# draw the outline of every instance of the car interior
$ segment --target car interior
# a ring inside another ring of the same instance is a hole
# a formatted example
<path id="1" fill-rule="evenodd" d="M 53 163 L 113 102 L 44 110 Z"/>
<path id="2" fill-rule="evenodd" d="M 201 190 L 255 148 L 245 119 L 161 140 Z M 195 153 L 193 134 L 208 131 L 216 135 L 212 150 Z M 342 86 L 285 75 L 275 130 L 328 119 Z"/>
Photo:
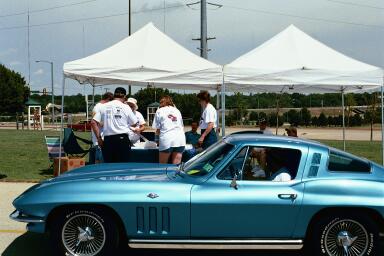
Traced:
<path id="1" fill-rule="evenodd" d="M 254 147 L 244 147 L 232 160 L 218 176 L 219 179 L 230 180 L 236 177 L 237 180 L 249 180 L 272 181 L 281 181 L 273 179 L 277 176 L 281 173 L 286 173 L 290 180 L 295 179 L 300 162 L 301 154 L 300 150 L 287 148 L 267 147 Z"/>

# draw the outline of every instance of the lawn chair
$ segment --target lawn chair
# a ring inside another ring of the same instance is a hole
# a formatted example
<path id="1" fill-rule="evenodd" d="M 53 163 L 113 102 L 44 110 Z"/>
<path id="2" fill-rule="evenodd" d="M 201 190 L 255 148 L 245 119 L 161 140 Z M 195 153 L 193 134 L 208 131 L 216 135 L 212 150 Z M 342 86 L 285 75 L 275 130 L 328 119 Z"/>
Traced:
<path id="1" fill-rule="evenodd" d="M 80 157 L 84 157 L 90 150 L 93 144 L 92 141 L 85 139 L 76 136 L 71 128 L 64 128 L 63 148 L 64 148 L 65 153 L 70 156 Z M 81 141 L 89 146 L 87 149 L 83 149 L 78 142 L 79 141 Z"/>
<path id="2" fill-rule="evenodd" d="M 48 169 L 52 168 L 53 167 L 54 159 L 55 158 L 60 156 L 60 136 L 45 136 L 45 140 L 47 147 L 48 152 L 48 156 L 50 164 Z M 64 149 L 62 146 L 61 151 L 61 157 L 64 157 L 65 155 Z"/>

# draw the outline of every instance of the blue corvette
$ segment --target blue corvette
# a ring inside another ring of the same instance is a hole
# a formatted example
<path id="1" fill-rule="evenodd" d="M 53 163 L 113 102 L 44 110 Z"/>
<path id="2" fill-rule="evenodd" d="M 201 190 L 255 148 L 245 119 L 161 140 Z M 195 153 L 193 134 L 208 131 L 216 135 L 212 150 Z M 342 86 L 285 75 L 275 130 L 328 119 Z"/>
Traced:
<path id="1" fill-rule="evenodd" d="M 301 249 L 304 245 L 309 255 L 347 256 L 380 255 L 380 234 L 384 233 L 384 170 L 382 166 L 315 142 L 292 138 L 246 133 L 228 136 L 181 166 L 131 163 L 127 164 L 107 164 L 88 166 L 67 173 L 34 186 L 14 200 L 15 212 L 11 214 L 11 219 L 28 223 L 28 230 L 41 233 L 48 232 L 57 255 L 109 255 L 122 244 L 134 248 L 188 248 L 217 249 Z"/>

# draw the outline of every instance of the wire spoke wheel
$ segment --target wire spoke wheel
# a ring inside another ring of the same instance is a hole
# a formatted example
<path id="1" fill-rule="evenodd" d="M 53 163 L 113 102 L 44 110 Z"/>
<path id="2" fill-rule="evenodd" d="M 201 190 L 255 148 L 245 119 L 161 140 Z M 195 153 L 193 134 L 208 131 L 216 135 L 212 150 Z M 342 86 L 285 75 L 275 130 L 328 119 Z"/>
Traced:
<path id="1" fill-rule="evenodd" d="M 324 239 L 325 249 L 328 255 L 333 256 L 360 256 L 365 255 L 368 249 L 369 245 L 369 238 L 368 233 L 364 226 L 357 222 L 353 220 L 349 219 L 342 219 L 332 224 L 326 231 Z"/>
<path id="2" fill-rule="evenodd" d="M 87 214 L 79 214 L 72 217 L 66 221 L 62 229 L 62 241 L 64 246 L 70 255 L 81 256 L 92 256 L 96 255 L 103 249 L 106 239 L 106 233 L 103 224 L 95 217 L 91 215 Z"/>

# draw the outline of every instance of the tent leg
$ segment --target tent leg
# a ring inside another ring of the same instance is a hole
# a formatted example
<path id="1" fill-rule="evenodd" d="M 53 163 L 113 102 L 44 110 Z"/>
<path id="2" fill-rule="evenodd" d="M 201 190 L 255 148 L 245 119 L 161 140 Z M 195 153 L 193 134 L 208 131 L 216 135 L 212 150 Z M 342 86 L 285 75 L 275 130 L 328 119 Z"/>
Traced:
<path id="1" fill-rule="evenodd" d="M 64 125 L 64 102 L 65 84 L 65 77 L 63 74 L 62 89 L 61 106 L 61 121 L 60 138 L 59 156 L 58 174 L 59 176 L 61 173 L 61 164 L 62 146 L 63 133 Z"/>
<path id="2" fill-rule="evenodd" d="M 383 100 L 384 92 L 384 77 L 383 79 L 383 83 L 381 87 L 381 125 L 382 141 L 382 163 L 384 166 L 384 98 Z"/>
<path id="3" fill-rule="evenodd" d="M 216 94 L 216 102 L 217 118 L 217 123 L 216 125 L 217 129 L 216 127 L 217 136 L 219 136 L 219 132 L 218 131 L 220 128 L 220 110 L 219 112 L 220 108 L 220 90 L 219 86 L 218 86 Z"/>
<path id="4" fill-rule="evenodd" d="M 342 117 L 343 134 L 343 149 L 345 152 L 346 148 L 345 131 L 345 111 L 344 94 L 344 89 L 342 89 Z"/>
<path id="5" fill-rule="evenodd" d="M 95 86 L 92 86 L 92 106 L 96 105 L 95 104 Z"/>
<path id="6" fill-rule="evenodd" d="M 225 108 L 226 110 L 225 103 L 225 95 L 226 91 L 224 79 L 224 74 L 223 77 L 221 93 L 221 105 L 222 123 L 222 137 L 226 136 L 225 135 Z"/>

